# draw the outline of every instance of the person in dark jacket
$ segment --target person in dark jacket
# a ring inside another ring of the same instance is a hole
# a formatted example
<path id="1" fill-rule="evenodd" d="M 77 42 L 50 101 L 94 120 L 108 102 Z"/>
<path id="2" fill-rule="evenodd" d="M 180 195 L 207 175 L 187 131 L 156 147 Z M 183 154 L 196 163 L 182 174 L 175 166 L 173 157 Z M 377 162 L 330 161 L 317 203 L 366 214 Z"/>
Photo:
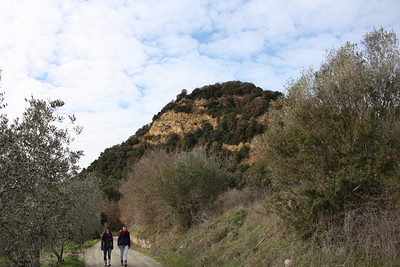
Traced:
<path id="1" fill-rule="evenodd" d="M 131 242 L 130 238 L 130 234 L 126 227 L 124 226 L 120 232 L 118 238 L 118 245 L 121 251 L 121 265 L 126 267 L 127 266 L 127 262 L 128 250 L 130 248 Z"/>
<path id="2" fill-rule="evenodd" d="M 111 232 L 109 228 L 107 228 L 103 234 L 102 236 L 101 245 L 101 250 L 102 250 L 104 254 L 104 258 L 105 266 L 111 266 L 111 252 L 113 249 L 113 237 Z"/>

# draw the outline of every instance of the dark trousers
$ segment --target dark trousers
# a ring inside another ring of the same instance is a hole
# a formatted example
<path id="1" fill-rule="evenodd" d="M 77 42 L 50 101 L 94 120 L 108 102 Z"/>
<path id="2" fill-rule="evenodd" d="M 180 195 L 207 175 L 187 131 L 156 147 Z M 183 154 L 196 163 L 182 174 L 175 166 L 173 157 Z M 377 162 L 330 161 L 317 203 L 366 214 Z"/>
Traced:
<path id="1" fill-rule="evenodd" d="M 108 255 L 108 259 L 111 260 L 111 253 L 112 249 L 103 249 L 104 256 L 104 260 L 107 260 L 107 253 Z"/>

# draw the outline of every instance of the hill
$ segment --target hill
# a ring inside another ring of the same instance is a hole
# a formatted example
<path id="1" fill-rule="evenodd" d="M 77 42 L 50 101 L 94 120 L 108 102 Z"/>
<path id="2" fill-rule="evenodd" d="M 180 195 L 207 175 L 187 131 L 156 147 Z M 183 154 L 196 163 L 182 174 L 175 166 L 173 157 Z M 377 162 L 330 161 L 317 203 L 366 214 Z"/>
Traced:
<path id="1" fill-rule="evenodd" d="M 82 175 L 89 173 L 95 173 L 100 177 L 102 182 L 101 186 L 110 201 L 118 201 L 121 195 L 118 189 L 120 182 L 127 175 L 127 168 L 139 160 L 147 150 L 162 149 L 170 152 L 189 151 L 197 147 L 204 147 L 210 152 L 223 153 L 228 157 L 232 157 L 237 164 L 249 164 L 248 154 L 250 141 L 255 135 L 263 133 L 266 127 L 265 119 L 268 109 L 283 94 L 276 91 L 266 91 L 250 83 L 235 81 L 219 83 L 194 89 L 190 95 L 184 88 L 176 99 L 170 102 L 155 116 L 150 124 L 145 125 L 123 143 L 108 148 L 86 169 L 82 170 Z"/>

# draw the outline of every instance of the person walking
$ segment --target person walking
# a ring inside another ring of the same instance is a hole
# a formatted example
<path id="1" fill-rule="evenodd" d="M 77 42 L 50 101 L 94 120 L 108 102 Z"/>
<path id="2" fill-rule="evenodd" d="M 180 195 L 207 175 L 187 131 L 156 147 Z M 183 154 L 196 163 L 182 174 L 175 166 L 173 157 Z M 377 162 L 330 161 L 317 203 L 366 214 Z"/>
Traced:
<path id="1" fill-rule="evenodd" d="M 121 251 L 121 266 L 123 266 L 127 267 L 127 263 L 128 249 L 130 248 L 131 242 L 130 238 L 130 234 L 126 227 L 124 226 L 120 232 L 118 238 L 118 245 Z"/>
<path id="2" fill-rule="evenodd" d="M 113 237 L 111 232 L 109 228 L 107 228 L 103 234 L 102 236 L 101 245 L 101 250 L 103 251 L 104 255 L 104 260 L 105 264 L 104 266 L 110 267 L 111 265 L 111 253 L 113 249 Z"/>

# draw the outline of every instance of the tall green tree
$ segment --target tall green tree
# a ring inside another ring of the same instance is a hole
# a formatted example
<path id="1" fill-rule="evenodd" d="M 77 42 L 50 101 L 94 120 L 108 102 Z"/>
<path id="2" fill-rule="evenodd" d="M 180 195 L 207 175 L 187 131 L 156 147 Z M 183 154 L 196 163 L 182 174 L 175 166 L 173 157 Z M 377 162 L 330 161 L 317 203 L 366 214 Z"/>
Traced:
<path id="1" fill-rule="evenodd" d="M 67 242 L 72 242 L 81 243 L 98 235 L 101 231 L 102 226 L 99 208 L 99 204 L 102 199 L 102 192 L 100 188 L 100 179 L 92 174 L 90 174 L 83 178 L 76 176 L 60 185 L 59 190 L 59 196 L 62 200 L 58 206 L 52 206 L 52 215 L 48 220 L 48 224 L 46 230 L 46 246 L 57 258 L 59 263 L 63 262 L 64 248 Z"/>
<path id="2" fill-rule="evenodd" d="M 277 192 L 275 207 L 289 224 L 305 237 L 310 236 L 329 221 L 339 222 L 344 211 L 357 208 L 368 203 L 376 207 L 381 207 L 390 199 L 399 199 L 400 170 L 399 166 L 400 144 L 400 59 L 398 39 L 394 33 L 379 29 L 366 35 L 361 45 L 347 43 L 337 50 L 330 51 L 327 58 L 318 71 L 305 71 L 300 78 L 289 84 L 287 96 L 283 99 L 282 108 L 271 114 L 264 148 L 266 157 L 269 164 L 271 182 Z"/>
<path id="3" fill-rule="evenodd" d="M 65 205 L 72 200 L 63 188 L 76 176 L 78 169 L 77 162 L 81 155 L 82 151 L 72 151 L 69 146 L 74 138 L 70 133 L 79 134 L 81 129 L 73 124 L 76 119 L 72 116 L 67 117 L 56 114 L 56 110 L 63 105 L 63 101 L 45 101 L 32 98 L 26 101 L 29 105 L 21 117 L 10 123 L 5 114 L 1 114 L 0 129 L 0 229 L 2 233 L 2 244 L 0 254 L 4 257 L 14 266 L 40 266 L 40 250 L 55 241 L 54 236 L 61 237 L 56 228 L 55 223 L 61 224 L 66 223 L 64 214 L 71 212 L 75 205 Z M 71 122 L 70 126 L 65 126 L 67 118 Z M 76 217 L 77 222 L 83 219 Z"/>

